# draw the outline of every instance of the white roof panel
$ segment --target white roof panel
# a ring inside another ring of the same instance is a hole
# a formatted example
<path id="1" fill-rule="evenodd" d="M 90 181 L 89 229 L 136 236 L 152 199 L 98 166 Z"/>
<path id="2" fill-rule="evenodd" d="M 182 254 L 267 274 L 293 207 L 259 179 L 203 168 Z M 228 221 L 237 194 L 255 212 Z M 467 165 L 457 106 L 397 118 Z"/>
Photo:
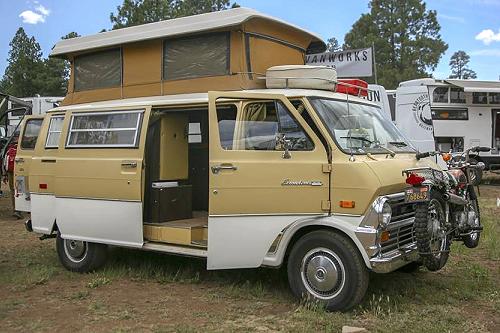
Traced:
<path id="1" fill-rule="evenodd" d="M 64 40 L 59 41 L 52 50 L 50 56 L 62 56 L 66 54 L 119 45 L 126 43 L 183 35 L 213 30 L 228 27 L 237 26 L 253 18 L 260 18 L 276 22 L 301 31 L 322 42 L 322 38 L 314 34 L 299 27 L 276 18 L 266 15 L 252 9 L 242 7 L 203 14 L 179 18 L 135 26 L 100 33 L 92 35 Z"/>

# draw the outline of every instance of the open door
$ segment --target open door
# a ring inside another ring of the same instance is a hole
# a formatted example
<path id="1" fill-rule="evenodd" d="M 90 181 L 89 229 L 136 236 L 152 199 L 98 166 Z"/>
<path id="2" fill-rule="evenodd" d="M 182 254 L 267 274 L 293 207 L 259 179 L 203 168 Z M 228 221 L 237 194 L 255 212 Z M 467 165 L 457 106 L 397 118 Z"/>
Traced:
<path id="1" fill-rule="evenodd" d="M 38 139 L 43 121 L 43 117 L 37 116 L 26 116 L 20 135 L 18 142 L 15 163 L 14 187 L 15 189 L 15 204 L 16 210 L 27 212 L 31 211 L 30 187 L 34 186 L 29 183 L 29 176 L 30 168 L 35 151 L 35 147 Z"/>
<path id="2" fill-rule="evenodd" d="M 208 269 L 244 268 L 259 267 L 273 242 L 282 230 L 295 221 L 311 215 L 323 215 L 329 213 L 329 189 L 330 177 L 327 154 L 322 143 L 285 96 L 253 93 L 229 93 L 209 92 L 210 155 L 208 245 Z"/>

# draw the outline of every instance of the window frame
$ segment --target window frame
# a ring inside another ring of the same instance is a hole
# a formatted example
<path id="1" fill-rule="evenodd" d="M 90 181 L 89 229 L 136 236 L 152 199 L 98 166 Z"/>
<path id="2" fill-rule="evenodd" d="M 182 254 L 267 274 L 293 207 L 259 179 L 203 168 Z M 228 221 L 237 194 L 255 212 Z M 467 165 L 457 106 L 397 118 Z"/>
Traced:
<path id="1" fill-rule="evenodd" d="M 213 77 L 226 76 L 231 75 L 231 31 L 222 31 L 220 32 L 216 32 L 199 34 L 191 36 L 183 36 L 171 38 L 164 39 L 162 45 L 161 75 L 161 82 L 167 82 L 185 80 L 189 80 L 201 78 Z M 168 43 L 171 42 L 201 38 L 208 36 L 212 36 L 215 35 L 219 35 L 224 36 L 227 42 L 226 59 L 226 67 L 225 72 L 217 75 L 212 74 L 208 74 L 195 76 L 184 77 L 170 78 L 166 77 L 166 48 L 168 47 Z"/>
<path id="2" fill-rule="evenodd" d="M 47 133 L 45 143 L 45 149 L 59 149 L 60 142 L 63 130 L 65 115 L 54 115 L 50 117 L 50 118 L 47 130 Z M 50 127 L 51 129 L 52 120 L 57 118 L 61 118 L 63 119 L 63 123 L 60 131 L 51 131 Z M 49 138 L 52 133 L 59 133 L 59 139 L 57 145 L 50 145 L 48 144 Z"/>
<path id="3" fill-rule="evenodd" d="M 435 108 L 431 108 L 431 114 L 432 120 L 441 121 L 468 121 L 469 119 L 469 109 L 467 108 L 463 108 L 451 107 L 447 108 L 439 107 L 441 108 L 436 107 Z M 442 118 L 438 118 L 434 117 L 434 112 L 446 112 L 450 113 L 457 112 L 462 112 L 465 111 L 467 115 L 465 119 Z"/>
<path id="4" fill-rule="evenodd" d="M 21 136 L 19 144 L 20 150 L 33 151 L 36 149 L 36 144 L 38 143 L 38 139 L 40 135 L 41 130 L 43 125 L 43 118 L 30 118 L 32 119 L 27 119 L 27 120 L 24 126 L 22 136 Z M 26 135 L 26 130 L 28 126 L 29 123 L 33 121 L 39 121 L 40 123 L 40 128 L 34 145 L 31 149 L 31 147 L 28 148 L 23 145 L 23 142 Z"/>
<path id="5" fill-rule="evenodd" d="M 71 115 L 70 125 L 69 125 L 66 139 L 65 148 L 70 149 L 91 148 L 89 149 L 123 148 L 138 148 L 140 139 L 140 134 L 142 126 L 142 121 L 144 117 L 144 108 L 139 110 L 113 111 L 85 112 L 76 112 Z M 135 128 L 126 128 L 80 129 L 73 129 L 74 119 L 79 116 L 108 115 L 116 115 L 119 114 L 138 114 L 137 120 Z M 72 133 L 85 132 L 110 132 L 131 131 L 135 129 L 134 144 L 71 144 L 70 142 Z"/>

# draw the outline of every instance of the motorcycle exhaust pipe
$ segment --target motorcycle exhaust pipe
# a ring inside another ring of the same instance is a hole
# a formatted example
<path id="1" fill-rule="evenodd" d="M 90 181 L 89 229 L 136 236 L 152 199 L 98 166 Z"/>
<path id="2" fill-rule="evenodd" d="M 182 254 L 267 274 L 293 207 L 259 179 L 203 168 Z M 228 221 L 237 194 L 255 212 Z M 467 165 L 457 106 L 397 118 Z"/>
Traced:
<path id="1" fill-rule="evenodd" d="M 467 200 L 466 200 L 461 197 L 454 194 L 448 193 L 447 192 L 444 196 L 444 199 L 449 202 L 456 205 L 465 205 L 467 204 Z"/>

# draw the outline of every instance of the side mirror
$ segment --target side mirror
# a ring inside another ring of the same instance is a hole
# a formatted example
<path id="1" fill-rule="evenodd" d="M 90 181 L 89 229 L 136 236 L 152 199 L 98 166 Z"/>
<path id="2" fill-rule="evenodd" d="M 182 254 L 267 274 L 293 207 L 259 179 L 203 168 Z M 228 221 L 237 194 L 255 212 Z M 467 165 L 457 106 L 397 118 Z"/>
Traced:
<path id="1" fill-rule="evenodd" d="M 290 151 L 291 147 L 291 141 L 287 139 L 286 138 L 285 134 L 281 133 L 279 133 L 276 137 L 276 149 L 279 150 L 283 150 L 283 153 L 282 158 L 285 159 L 290 159 L 291 157 Z"/>

